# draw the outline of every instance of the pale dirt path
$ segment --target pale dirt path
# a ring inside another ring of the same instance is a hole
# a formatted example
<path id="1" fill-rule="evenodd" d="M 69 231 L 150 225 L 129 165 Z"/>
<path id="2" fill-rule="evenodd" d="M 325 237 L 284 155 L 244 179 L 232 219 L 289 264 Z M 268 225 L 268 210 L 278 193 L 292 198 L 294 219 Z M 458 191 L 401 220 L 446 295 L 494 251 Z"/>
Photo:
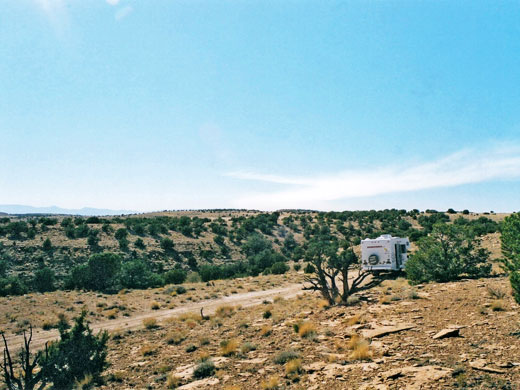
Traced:
<path id="1" fill-rule="evenodd" d="M 218 307 L 225 304 L 234 305 L 240 305 L 244 308 L 261 304 L 265 300 L 280 296 L 287 299 L 292 298 L 303 293 L 302 289 L 303 285 L 298 283 L 283 287 L 273 289 L 236 294 L 215 299 L 186 304 L 179 308 L 161 310 L 149 311 L 127 317 L 104 321 L 90 324 L 90 328 L 96 333 L 101 330 L 105 330 L 109 331 L 142 328 L 142 320 L 151 317 L 155 318 L 159 322 L 169 317 L 191 312 L 199 313 L 202 307 L 204 310 L 204 315 L 213 314 Z M 33 329 L 33 337 L 31 345 L 33 350 L 42 349 L 45 344 L 58 338 L 59 334 L 57 330 L 45 331 L 41 329 Z M 19 349 L 23 343 L 23 335 L 6 335 L 7 342 L 11 350 Z"/>

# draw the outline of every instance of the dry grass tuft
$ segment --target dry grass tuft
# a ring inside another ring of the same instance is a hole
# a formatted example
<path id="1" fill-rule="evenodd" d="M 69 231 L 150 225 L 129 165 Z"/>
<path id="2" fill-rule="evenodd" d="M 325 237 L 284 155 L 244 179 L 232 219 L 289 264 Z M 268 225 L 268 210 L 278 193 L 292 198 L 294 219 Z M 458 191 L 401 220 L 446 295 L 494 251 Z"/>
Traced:
<path id="1" fill-rule="evenodd" d="M 113 319 L 117 318 L 117 317 L 119 310 L 116 308 L 109 310 L 105 312 L 105 316 L 106 315 L 108 319 Z"/>
<path id="2" fill-rule="evenodd" d="M 146 356 L 154 355 L 157 350 L 157 346 L 153 344 L 144 344 L 140 349 L 140 351 L 141 355 Z"/>
<path id="3" fill-rule="evenodd" d="M 152 310 L 156 310 L 160 309 L 161 306 L 159 302 L 155 301 L 154 300 L 151 304 L 151 308 Z"/>
<path id="4" fill-rule="evenodd" d="M 286 363 L 285 371 L 287 376 L 294 376 L 300 373 L 302 368 L 302 363 L 301 359 L 292 359 Z"/>
<path id="5" fill-rule="evenodd" d="M 121 383 L 122 383 L 127 376 L 127 372 L 122 370 L 118 370 L 113 372 L 109 375 L 110 382 L 111 381 Z"/>
<path id="6" fill-rule="evenodd" d="M 368 342 L 367 342 L 357 345 L 349 357 L 353 360 L 371 360 L 372 356 L 372 352 L 370 350 Z"/>
<path id="7" fill-rule="evenodd" d="M 496 312 L 499 311 L 504 311 L 505 309 L 505 305 L 504 301 L 499 299 L 500 300 L 496 300 L 491 303 L 491 309 Z"/>
<path id="8" fill-rule="evenodd" d="M 317 305 L 319 309 L 328 309 L 330 306 L 329 302 L 327 300 L 323 299 L 322 299 L 320 300 L 319 300 Z"/>
<path id="9" fill-rule="evenodd" d="M 155 329 L 159 327 L 157 321 L 154 317 L 148 317 L 150 318 L 143 319 L 142 324 L 143 322 L 143 326 L 147 329 Z"/>
<path id="10" fill-rule="evenodd" d="M 298 331 L 299 336 L 303 338 L 311 338 L 316 335 L 316 327 L 313 323 L 309 322 L 305 322 L 299 326 Z"/>
<path id="11" fill-rule="evenodd" d="M 260 336 L 265 337 L 269 336 L 272 332 L 272 328 L 271 326 L 266 324 L 267 325 L 263 325 L 260 331 Z"/>
<path id="12" fill-rule="evenodd" d="M 200 322 L 202 321 L 202 319 L 200 315 L 196 313 L 191 312 L 189 313 L 184 313 L 178 316 L 177 319 L 178 321 L 185 322 L 189 321 Z"/>
<path id="13" fill-rule="evenodd" d="M 364 322 L 364 318 L 363 318 L 362 314 L 357 314 L 352 317 L 351 317 L 347 320 L 347 324 L 348 326 L 352 326 L 358 324 L 360 324 Z"/>
<path id="14" fill-rule="evenodd" d="M 368 341 L 356 334 L 354 334 L 349 341 L 348 345 L 347 343 L 348 348 L 352 350 L 350 357 L 353 360 L 371 360 L 372 356 L 372 352 L 370 350 Z"/>
<path id="15" fill-rule="evenodd" d="M 174 330 L 170 332 L 169 332 L 166 337 L 166 343 L 172 345 L 178 345 L 182 343 L 186 338 L 187 336 L 186 332 L 185 332 L 178 330 Z"/>
<path id="16" fill-rule="evenodd" d="M 490 286 L 488 286 L 487 289 L 488 295 L 492 298 L 499 300 L 503 299 L 506 295 L 506 292 L 498 288 L 494 288 Z"/>
<path id="17" fill-rule="evenodd" d="M 228 385 L 224 387 L 224 390 L 241 390 L 241 387 L 237 385 Z"/>
<path id="18" fill-rule="evenodd" d="M 182 384 L 182 379 L 176 376 L 172 373 L 169 376 L 168 374 L 166 385 L 167 389 L 174 389 L 178 387 Z"/>
<path id="19" fill-rule="evenodd" d="M 235 355 L 237 352 L 239 344 L 237 340 L 236 339 L 232 339 L 230 340 L 226 340 L 222 342 L 221 343 L 221 352 L 222 356 L 228 356 Z"/>
<path id="20" fill-rule="evenodd" d="M 274 390 L 279 388 L 279 382 L 278 377 L 274 376 L 272 376 L 266 381 L 262 381 L 261 384 L 261 389 L 264 390 Z"/>
<path id="21" fill-rule="evenodd" d="M 240 348 L 240 352 L 243 354 L 245 354 L 249 353 L 249 352 L 257 349 L 257 346 L 249 342 L 245 342 Z"/>
<path id="22" fill-rule="evenodd" d="M 236 310 L 235 307 L 234 307 L 230 305 L 220 305 L 216 310 L 215 314 L 219 317 L 223 318 L 230 317 L 234 314 Z"/>

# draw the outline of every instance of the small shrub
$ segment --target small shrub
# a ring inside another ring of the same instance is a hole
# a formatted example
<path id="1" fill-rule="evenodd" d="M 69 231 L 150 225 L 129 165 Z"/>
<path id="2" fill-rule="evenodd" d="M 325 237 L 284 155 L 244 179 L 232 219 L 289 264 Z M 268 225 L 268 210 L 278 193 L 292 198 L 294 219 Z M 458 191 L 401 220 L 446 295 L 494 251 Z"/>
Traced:
<path id="1" fill-rule="evenodd" d="M 274 390 L 279 388 L 279 381 L 277 377 L 275 376 L 271 376 L 267 381 L 263 381 L 261 382 L 261 386 L 262 390 Z"/>
<path id="2" fill-rule="evenodd" d="M 301 370 L 302 364 L 301 359 L 292 359 L 286 363 L 285 371 L 287 376 L 293 376 L 301 372 Z"/>
<path id="3" fill-rule="evenodd" d="M 498 288 L 494 288 L 490 286 L 488 286 L 487 289 L 488 295 L 492 298 L 500 300 L 504 298 L 506 295 L 506 293 L 502 290 Z"/>
<path id="4" fill-rule="evenodd" d="M 186 280 L 187 283 L 197 283 L 201 282 L 201 278 L 199 274 L 196 272 L 192 272 L 187 275 Z"/>
<path id="5" fill-rule="evenodd" d="M 263 314 L 263 318 L 265 319 L 269 319 L 272 315 L 272 314 L 271 310 L 265 310 Z"/>
<path id="6" fill-rule="evenodd" d="M 420 296 L 416 290 L 412 289 L 408 291 L 408 298 L 413 300 L 420 299 Z"/>
<path id="7" fill-rule="evenodd" d="M 176 291 L 177 294 L 181 295 L 186 293 L 187 292 L 186 288 L 182 286 L 178 286 L 175 291 Z"/>
<path id="8" fill-rule="evenodd" d="M 178 345 L 180 344 L 186 339 L 187 335 L 185 332 L 177 331 L 172 331 L 167 334 L 166 339 L 166 343 L 170 345 Z"/>
<path id="9" fill-rule="evenodd" d="M 119 371 L 115 371 L 109 375 L 109 380 L 113 382 L 122 383 L 124 380 L 126 376 L 126 372 L 121 370 L 117 370 Z"/>
<path id="10" fill-rule="evenodd" d="M 240 348 L 240 350 L 242 354 L 246 354 L 249 353 L 249 352 L 257 349 L 257 346 L 249 342 L 245 342 Z"/>
<path id="11" fill-rule="evenodd" d="M 502 300 L 494 300 L 491 305 L 491 309 L 496 312 L 499 311 L 504 311 L 505 309 L 504 305 L 504 301 Z"/>
<path id="12" fill-rule="evenodd" d="M 199 353 L 198 357 L 198 361 L 199 363 L 202 362 L 209 360 L 211 357 L 208 351 L 203 351 Z"/>
<path id="13" fill-rule="evenodd" d="M 236 308 L 230 305 L 220 305 L 216 310 L 215 314 L 219 317 L 223 318 L 227 317 L 231 317 L 234 313 Z"/>
<path id="14" fill-rule="evenodd" d="M 143 322 L 143 326 L 147 329 L 153 329 L 158 328 L 158 324 L 156 319 L 152 317 L 148 317 L 150 318 L 143 319 L 142 324 Z"/>
<path id="15" fill-rule="evenodd" d="M 113 319 L 117 318 L 118 312 L 119 314 L 119 309 L 115 308 L 114 308 L 105 312 L 105 316 L 106 315 L 108 319 Z"/>
<path id="16" fill-rule="evenodd" d="M 352 317 L 347 320 L 347 325 L 350 326 L 351 326 L 362 323 L 363 318 L 361 314 L 358 314 Z"/>
<path id="17" fill-rule="evenodd" d="M 189 345 L 188 345 L 185 350 L 187 353 L 191 353 L 196 351 L 197 350 L 197 346 L 193 344 Z"/>
<path id="18" fill-rule="evenodd" d="M 372 354 L 370 350 L 368 342 L 362 342 L 364 343 L 359 343 L 354 349 L 350 356 L 351 360 L 371 360 Z"/>
<path id="19" fill-rule="evenodd" d="M 166 385 L 167 389 L 174 389 L 178 387 L 182 384 L 182 379 L 178 377 L 173 373 L 172 372 L 169 376 L 168 374 Z"/>
<path id="20" fill-rule="evenodd" d="M 323 299 L 320 299 L 317 305 L 319 309 L 328 309 L 330 306 L 329 302 L 327 300 Z"/>
<path id="21" fill-rule="evenodd" d="M 305 322 L 299 326 L 298 333 L 300 337 L 305 338 L 311 338 L 316 335 L 316 328 L 314 324 L 310 322 Z"/>
<path id="22" fill-rule="evenodd" d="M 272 332 L 272 328 L 271 326 L 266 324 L 267 325 L 263 325 L 260 331 L 260 336 L 265 337 L 269 336 Z"/>
<path id="23" fill-rule="evenodd" d="M 290 349 L 289 350 L 283 351 L 277 354 L 274 358 L 274 363 L 282 365 L 283 364 L 287 363 L 288 361 L 300 358 L 300 353 L 294 350 Z"/>
<path id="24" fill-rule="evenodd" d="M 370 350 L 368 341 L 356 334 L 353 334 L 347 345 L 347 346 L 352 352 L 350 356 L 351 360 L 371 360 L 372 354 Z"/>
<path id="25" fill-rule="evenodd" d="M 226 340 L 222 342 L 221 343 L 221 352 L 222 356 L 230 356 L 236 354 L 236 353 L 238 349 L 238 341 L 234 339 L 230 339 L 232 340 Z"/>
<path id="26" fill-rule="evenodd" d="M 157 349 L 155 345 L 147 344 L 146 344 L 141 347 L 140 352 L 143 356 L 148 356 L 153 355 L 156 351 Z"/>
<path id="27" fill-rule="evenodd" d="M 215 374 L 216 368 L 214 364 L 211 359 L 207 359 L 196 366 L 193 373 L 194 378 L 199 379 L 209 377 Z"/>
<path id="28" fill-rule="evenodd" d="M 156 301 L 153 301 L 151 304 L 151 308 L 152 310 L 156 310 L 160 309 L 160 303 Z"/>

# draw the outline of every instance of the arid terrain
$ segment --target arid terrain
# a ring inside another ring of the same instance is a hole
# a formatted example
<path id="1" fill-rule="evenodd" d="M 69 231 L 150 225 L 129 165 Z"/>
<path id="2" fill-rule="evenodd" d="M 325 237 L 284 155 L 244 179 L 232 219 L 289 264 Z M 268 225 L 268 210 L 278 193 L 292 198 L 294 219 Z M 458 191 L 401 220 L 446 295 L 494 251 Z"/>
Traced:
<path id="1" fill-rule="evenodd" d="M 308 293 L 291 299 L 275 298 L 253 307 L 222 306 L 209 320 L 201 320 L 198 314 L 172 317 L 158 322 L 157 328 L 115 332 L 109 346 L 112 365 L 108 372 L 109 381 L 101 388 L 162 388 L 177 385 L 181 388 L 250 389 L 286 388 L 299 389 L 449 389 L 458 388 L 499 389 L 517 389 L 520 382 L 520 319 L 517 307 L 508 294 L 508 285 L 504 277 L 444 284 L 430 284 L 411 288 L 402 280 L 391 281 L 363 296 L 359 303 L 351 307 L 327 308 L 317 296 Z M 193 370 L 199 360 L 210 357 L 218 368 L 214 377 L 198 380 L 192 378 Z M 443 329 L 455 330 L 456 337 L 434 338 Z M 294 368 L 283 360 L 297 358 Z"/>
<path id="2" fill-rule="evenodd" d="M 106 329 L 110 334 L 108 349 L 109 368 L 103 373 L 104 383 L 100 389 L 298 389 L 518 389 L 520 381 L 520 321 L 519 308 L 512 298 L 510 286 L 497 261 L 500 256 L 500 232 L 482 234 L 482 246 L 490 251 L 493 270 L 490 277 L 446 283 L 429 283 L 412 286 L 400 275 L 384 275 L 377 287 L 356 293 L 346 306 L 329 306 L 317 292 L 303 291 L 305 262 L 295 256 L 288 260 L 290 271 L 280 275 L 270 274 L 204 282 L 193 282 L 146 289 L 123 289 L 115 294 L 77 290 L 57 291 L 0 297 L 0 326 L 10 346 L 16 350 L 22 343 L 22 332 L 31 324 L 34 330 L 33 347 L 40 348 L 58 337 L 56 327 L 60 317 L 70 320 L 85 310 L 91 327 L 96 332 Z M 304 227 L 285 220 L 283 228 L 275 226 L 273 236 L 267 235 L 277 248 L 284 248 L 285 229 L 293 231 L 299 244 L 305 246 Z M 313 215 L 312 220 L 321 226 L 330 225 L 334 234 L 341 234 L 342 224 Z M 170 234 L 177 246 L 197 244 L 197 239 L 183 236 L 176 241 L 176 232 Z M 422 226 L 415 218 L 407 217 L 411 229 L 421 230 Z M 40 233 L 45 236 L 61 234 L 58 226 Z M 240 239 L 230 245 L 240 258 Z M 5 237 L 3 241 L 7 248 L 20 246 Z M 67 251 L 68 240 L 63 239 L 60 251 Z M 52 266 L 52 255 L 46 254 L 46 263 Z M 504 216 L 489 215 L 490 219 L 500 221 Z M 467 215 L 466 219 L 477 220 L 480 215 Z M 77 251 L 89 251 L 85 243 Z M 22 245 L 28 245 L 31 240 L 22 240 Z M 13 270 L 20 269 L 18 259 Z M 233 230 L 230 219 L 227 228 Z M 299 262 L 303 267 L 293 268 Z"/>

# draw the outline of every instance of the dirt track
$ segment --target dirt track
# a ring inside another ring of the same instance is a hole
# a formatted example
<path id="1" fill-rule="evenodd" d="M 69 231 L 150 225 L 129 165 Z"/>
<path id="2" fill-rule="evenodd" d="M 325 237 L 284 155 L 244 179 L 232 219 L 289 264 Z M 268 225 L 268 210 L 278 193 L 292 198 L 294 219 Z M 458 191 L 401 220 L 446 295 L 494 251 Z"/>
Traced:
<path id="1" fill-rule="evenodd" d="M 143 312 L 133 316 L 104 321 L 90 324 L 91 329 L 95 332 L 102 330 L 113 331 L 113 330 L 134 329 L 142 327 L 142 321 L 147 318 L 152 317 L 160 321 L 169 317 L 189 312 L 199 312 L 203 307 L 205 315 L 214 313 L 217 307 L 226 304 L 248 307 L 260 304 L 265 300 L 280 296 L 286 298 L 291 298 L 303 293 L 302 284 L 292 284 L 287 287 L 236 294 L 220 298 L 202 301 L 184 305 L 178 308 Z M 32 347 L 36 349 L 40 349 L 48 342 L 56 339 L 60 336 L 57 330 L 43 331 L 45 330 L 37 329 L 33 332 Z M 7 335 L 6 338 L 9 346 L 14 350 L 19 348 L 23 343 L 23 335 Z"/>

